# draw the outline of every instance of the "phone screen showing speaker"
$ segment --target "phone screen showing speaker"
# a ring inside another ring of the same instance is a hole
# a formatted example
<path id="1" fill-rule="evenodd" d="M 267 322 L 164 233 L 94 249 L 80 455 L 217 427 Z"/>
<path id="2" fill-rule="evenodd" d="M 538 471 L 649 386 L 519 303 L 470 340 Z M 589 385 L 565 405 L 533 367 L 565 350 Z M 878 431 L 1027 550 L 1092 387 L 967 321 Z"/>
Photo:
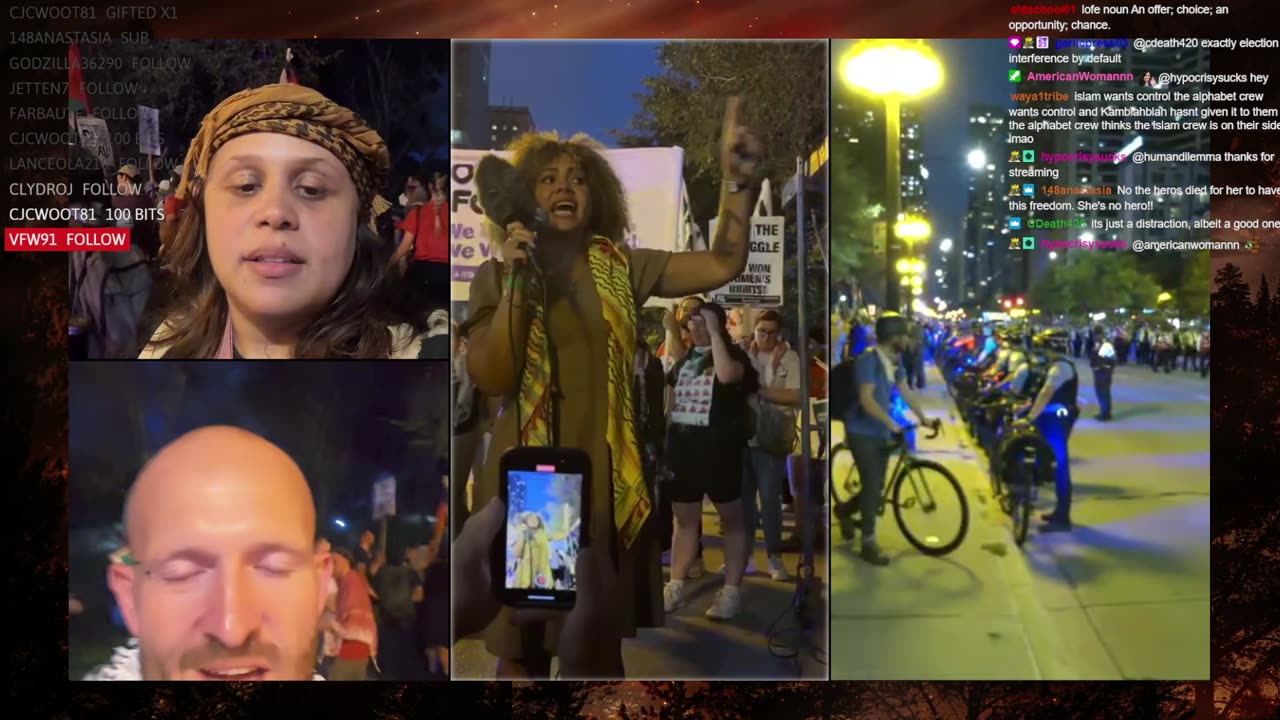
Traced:
<path id="1" fill-rule="evenodd" d="M 583 474 L 559 472 L 553 464 L 529 469 L 513 469 L 508 472 L 505 589 L 511 591 L 523 591 L 525 601 L 554 603 L 564 593 L 576 592 L 575 574 L 582 522 Z"/>

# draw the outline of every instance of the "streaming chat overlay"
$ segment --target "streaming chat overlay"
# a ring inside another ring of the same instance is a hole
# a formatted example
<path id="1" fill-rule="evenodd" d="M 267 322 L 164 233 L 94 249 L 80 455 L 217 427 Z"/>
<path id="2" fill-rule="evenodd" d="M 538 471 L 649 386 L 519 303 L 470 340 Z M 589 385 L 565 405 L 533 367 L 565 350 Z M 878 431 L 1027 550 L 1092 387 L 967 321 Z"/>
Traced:
<path id="1" fill-rule="evenodd" d="M 1012 7 L 1007 40 L 1008 66 L 1006 78 L 1012 103 L 1006 123 L 1008 215 L 1004 221 L 1011 249 L 1047 251 L 1056 255 L 1069 251 L 1128 249 L 1135 252 L 1249 250 L 1261 232 L 1277 228 L 1277 221 L 1254 217 L 1210 218 L 1209 207 L 1213 196 L 1260 197 L 1277 195 L 1278 189 L 1269 185 L 1213 185 L 1210 175 L 1210 163 L 1273 163 L 1276 155 L 1260 150 L 1211 149 L 1210 134 L 1216 132 L 1274 132 L 1280 129 L 1280 111 L 1265 102 L 1269 74 L 1214 71 L 1209 60 L 1214 52 L 1275 52 L 1280 42 L 1271 38 L 1188 37 L 1174 38 L 1102 37 L 1118 17 L 1204 18 L 1229 14 L 1227 6 L 1198 4 L 1023 3 Z"/>

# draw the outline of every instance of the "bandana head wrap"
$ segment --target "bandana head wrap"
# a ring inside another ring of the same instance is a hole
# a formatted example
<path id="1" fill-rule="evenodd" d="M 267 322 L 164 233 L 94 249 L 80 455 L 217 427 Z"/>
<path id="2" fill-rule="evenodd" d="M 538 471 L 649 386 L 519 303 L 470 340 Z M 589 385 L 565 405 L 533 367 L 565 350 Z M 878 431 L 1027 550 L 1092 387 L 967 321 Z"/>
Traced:
<path id="1" fill-rule="evenodd" d="M 251 133 L 264 132 L 285 134 L 315 143 L 335 155 L 349 172 L 360 198 L 361 220 L 370 221 L 390 205 L 378 195 L 390 166 L 389 154 L 383 138 L 354 112 L 338 105 L 313 89 L 295 84 L 273 84 L 239 92 L 227 98 L 206 115 L 196 136 L 192 141 L 183 165 L 177 196 L 184 200 L 197 193 L 206 180 L 213 155 L 229 140 Z"/>

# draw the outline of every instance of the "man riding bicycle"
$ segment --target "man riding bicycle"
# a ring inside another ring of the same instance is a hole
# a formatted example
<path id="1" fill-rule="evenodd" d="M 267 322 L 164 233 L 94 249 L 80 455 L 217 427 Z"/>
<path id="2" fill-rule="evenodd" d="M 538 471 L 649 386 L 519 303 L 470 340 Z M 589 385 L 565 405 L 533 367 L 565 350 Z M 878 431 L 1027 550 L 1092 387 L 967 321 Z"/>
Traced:
<path id="1" fill-rule="evenodd" d="M 851 403 L 844 419 L 846 439 L 862 482 L 860 496 L 836 507 L 836 512 L 847 522 L 856 512 L 861 514 L 861 558 L 874 565 L 883 566 L 889 564 L 889 559 L 878 546 L 875 533 L 879 502 L 886 479 L 892 449 L 890 443 L 893 437 L 902 434 L 904 428 L 890 415 L 892 391 L 895 387 L 922 425 L 935 426 L 936 422 L 929 419 L 922 410 L 917 396 L 908 386 L 901 358 L 910 341 L 910 327 L 906 319 L 895 313 L 886 313 L 877 320 L 875 326 L 876 344 L 858 357 L 854 368 L 857 401 Z"/>

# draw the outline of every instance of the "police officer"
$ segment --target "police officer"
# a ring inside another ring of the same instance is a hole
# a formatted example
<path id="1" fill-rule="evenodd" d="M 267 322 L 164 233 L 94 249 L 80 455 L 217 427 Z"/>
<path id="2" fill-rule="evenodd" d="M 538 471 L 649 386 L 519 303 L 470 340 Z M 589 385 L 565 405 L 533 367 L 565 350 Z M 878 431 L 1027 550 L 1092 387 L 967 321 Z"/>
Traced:
<path id="1" fill-rule="evenodd" d="M 1010 362 L 1019 350 L 1016 341 L 1016 331 L 1006 328 L 997 331 L 996 336 L 999 343 L 999 348 L 995 355 L 995 361 L 984 374 L 984 378 L 989 381 L 998 382 L 1007 376 L 1012 368 Z"/>
<path id="2" fill-rule="evenodd" d="M 1090 360 L 1095 390 L 1100 410 L 1097 420 L 1109 422 L 1112 418 L 1111 410 L 1112 406 L 1111 391 L 1113 373 L 1117 360 L 1117 355 L 1112 344 L 1106 337 L 1101 328 L 1097 328 L 1095 335 L 1101 339 L 1101 343 L 1096 352 L 1091 356 Z"/>
<path id="3" fill-rule="evenodd" d="M 1000 389 L 1022 398 L 1026 393 L 1027 383 L 1030 378 L 1032 370 L 1032 358 L 1030 354 L 1020 350 L 1010 355 L 1009 370 L 1000 386 Z"/>
<path id="4" fill-rule="evenodd" d="M 995 336 L 994 326 L 989 325 L 982 328 L 982 333 L 977 342 L 980 350 L 974 365 L 981 367 L 987 367 L 989 362 L 999 350 L 999 344 Z"/>
<path id="5" fill-rule="evenodd" d="M 1071 483 L 1068 446 L 1068 439 L 1078 415 L 1078 376 L 1075 365 L 1067 356 L 1069 349 L 1069 334 L 1060 328 L 1043 331 L 1037 338 L 1035 345 L 1043 360 L 1028 379 L 1025 390 L 1035 398 L 1025 410 L 1025 422 L 1032 422 L 1041 435 L 1053 449 L 1056 469 L 1055 478 L 1057 505 L 1054 511 L 1043 516 L 1042 532 L 1070 531 Z"/>

